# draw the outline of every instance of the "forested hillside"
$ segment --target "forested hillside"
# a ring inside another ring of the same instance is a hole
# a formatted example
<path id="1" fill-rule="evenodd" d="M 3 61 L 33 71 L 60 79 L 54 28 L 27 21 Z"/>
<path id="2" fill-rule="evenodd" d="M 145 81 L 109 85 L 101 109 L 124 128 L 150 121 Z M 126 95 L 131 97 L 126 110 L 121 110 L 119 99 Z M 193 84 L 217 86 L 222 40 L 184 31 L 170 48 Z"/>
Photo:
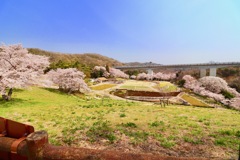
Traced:
<path id="1" fill-rule="evenodd" d="M 124 64 L 120 62 L 111 58 L 97 54 L 88 53 L 82 54 L 69 54 L 57 53 L 43 50 L 34 48 L 29 48 L 28 51 L 33 54 L 42 55 L 44 55 L 50 57 L 50 63 L 51 61 L 50 69 L 59 68 L 68 68 L 72 67 L 77 68 L 82 71 L 88 76 L 86 77 L 90 77 L 90 74 L 94 66 L 98 65 L 103 66 L 107 65 L 112 66 L 120 66 Z"/>

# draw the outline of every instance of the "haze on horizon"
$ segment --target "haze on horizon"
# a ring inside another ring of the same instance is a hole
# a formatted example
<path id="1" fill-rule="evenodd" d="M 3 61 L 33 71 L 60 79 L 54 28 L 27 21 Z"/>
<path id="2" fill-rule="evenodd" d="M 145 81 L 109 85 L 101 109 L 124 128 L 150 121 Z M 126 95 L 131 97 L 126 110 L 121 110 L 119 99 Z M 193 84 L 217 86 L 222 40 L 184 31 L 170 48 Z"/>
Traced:
<path id="1" fill-rule="evenodd" d="M 240 0 L 136 0 L 43 0 L 39 1 L 25 0 L 0 0 L 0 17 L 1 21 L 0 30 L 0 43 L 9 44 L 21 43 L 24 47 L 33 48 L 39 48 L 44 50 L 69 53 L 98 53 L 118 60 L 122 62 L 151 62 L 163 64 L 204 63 L 211 61 L 220 62 L 233 62 L 240 61 Z"/>

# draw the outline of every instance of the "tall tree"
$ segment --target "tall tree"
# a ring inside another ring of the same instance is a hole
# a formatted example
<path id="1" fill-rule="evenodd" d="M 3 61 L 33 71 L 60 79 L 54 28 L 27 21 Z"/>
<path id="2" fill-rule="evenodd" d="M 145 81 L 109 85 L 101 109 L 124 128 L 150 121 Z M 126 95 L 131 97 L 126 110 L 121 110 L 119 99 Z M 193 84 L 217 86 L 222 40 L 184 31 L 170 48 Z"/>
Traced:
<path id="1" fill-rule="evenodd" d="M 110 72 L 109 65 L 107 63 L 106 67 L 106 71 L 109 72 Z"/>
<path id="2" fill-rule="evenodd" d="M 119 78 L 124 78 L 128 79 L 129 77 L 130 76 L 126 74 L 122 71 L 118 69 L 112 68 L 110 68 L 110 72 L 108 73 L 110 73 L 110 77 Z"/>
<path id="3" fill-rule="evenodd" d="M 11 98 L 12 92 L 12 88 L 21 88 L 30 85 L 36 81 L 38 76 L 42 75 L 44 69 L 49 66 L 49 62 L 48 57 L 30 54 L 28 53 L 27 49 L 23 48 L 21 44 L 16 44 L 18 45 L 8 45 L 10 46 L 4 45 L 0 46 L 0 90 L 2 97 L 6 100 L 10 100 Z M 7 92 L 8 89 L 8 94 Z"/>

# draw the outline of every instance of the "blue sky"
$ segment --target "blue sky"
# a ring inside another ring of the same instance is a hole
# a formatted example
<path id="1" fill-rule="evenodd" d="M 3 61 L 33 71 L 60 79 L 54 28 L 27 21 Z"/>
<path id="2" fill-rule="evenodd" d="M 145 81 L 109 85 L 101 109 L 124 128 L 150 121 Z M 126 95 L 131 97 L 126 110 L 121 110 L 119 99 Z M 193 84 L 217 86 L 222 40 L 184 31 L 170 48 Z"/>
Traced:
<path id="1" fill-rule="evenodd" d="M 211 61 L 224 62 L 240 61 L 240 0 L 37 0 L 0 0 L 0 43 L 9 44 L 21 43 L 25 47 L 41 48 L 45 50 L 69 53 L 98 53 L 118 60 L 122 62 L 148 62 L 150 61 L 162 64 L 203 63 Z"/>

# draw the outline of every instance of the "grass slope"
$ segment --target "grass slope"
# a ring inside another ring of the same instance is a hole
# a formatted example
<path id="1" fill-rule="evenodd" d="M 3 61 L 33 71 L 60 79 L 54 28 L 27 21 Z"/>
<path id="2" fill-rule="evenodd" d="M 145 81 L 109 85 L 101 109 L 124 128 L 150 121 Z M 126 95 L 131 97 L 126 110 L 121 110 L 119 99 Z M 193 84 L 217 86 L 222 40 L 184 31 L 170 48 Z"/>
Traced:
<path id="1" fill-rule="evenodd" d="M 50 142 L 56 145 L 65 145 L 86 147 L 104 149 L 110 147 L 110 148 L 124 151 L 129 150 L 133 152 L 148 152 L 179 156 L 219 157 L 220 158 L 236 158 L 238 153 L 238 149 L 240 134 L 240 116 L 239 112 L 234 110 L 176 106 L 168 106 L 163 108 L 149 103 L 140 103 L 116 100 L 108 99 L 95 99 L 89 96 L 83 97 L 82 98 L 71 95 L 64 94 L 52 89 L 32 88 L 31 89 L 14 91 L 13 100 L 9 102 L 0 101 L 0 116 L 15 120 L 24 123 L 32 124 L 36 130 L 46 130 L 49 134 Z"/>
<path id="2" fill-rule="evenodd" d="M 189 103 L 194 106 L 205 107 L 211 107 L 209 105 L 194 97 L 189 95 L 190 94 L 182 94 L 181 97 L 183 99 Z"/>

